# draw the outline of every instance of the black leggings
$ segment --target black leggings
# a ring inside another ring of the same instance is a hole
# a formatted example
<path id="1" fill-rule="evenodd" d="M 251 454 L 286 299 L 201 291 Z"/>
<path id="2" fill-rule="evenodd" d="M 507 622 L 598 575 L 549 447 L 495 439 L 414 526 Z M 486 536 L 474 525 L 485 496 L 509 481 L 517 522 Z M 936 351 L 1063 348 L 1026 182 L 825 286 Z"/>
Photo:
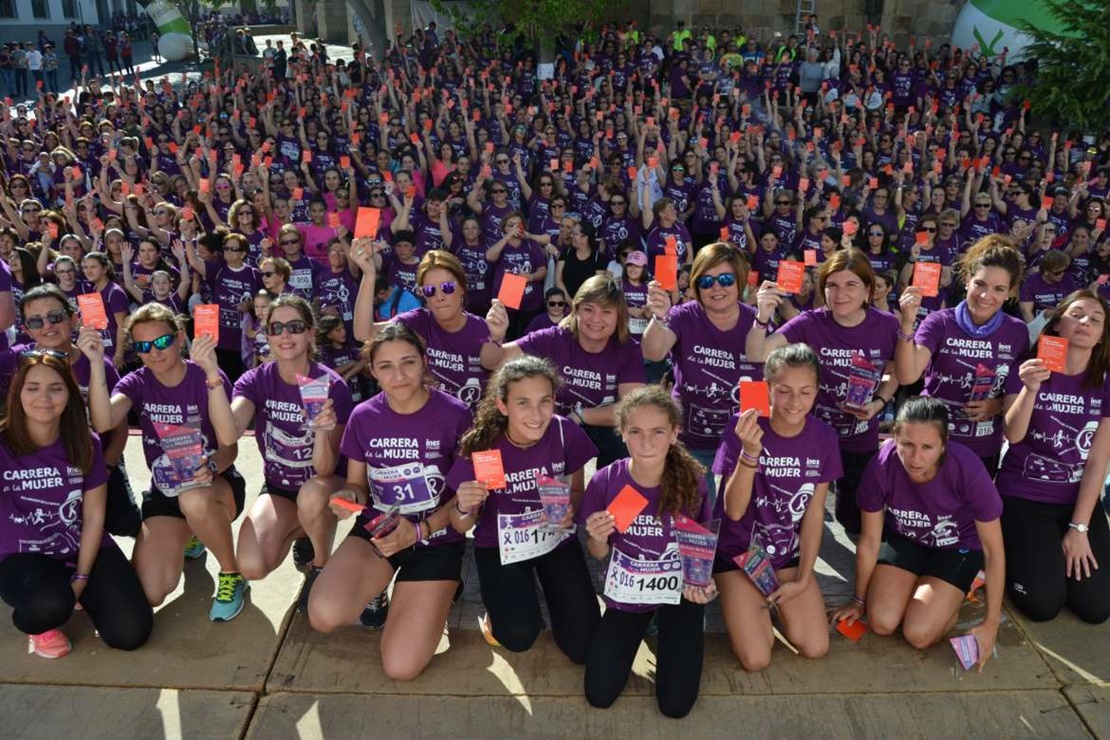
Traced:
<path id="1" fill-rule="evenodd" d="M 576 540 L 538 558 L 507 565 L 501 565 L 499 550 L 492 548 L 474 548 L 481 594 L 495 639 L 504 647 L 513 652 L 522 652 L 531 648 L 544 626 L 534 580 L 538 576 L 548 608 L 553 637 L 560 650 L 576 664 L 584 664 L 600 618 L 600 611 L 595 592 L 580 545 Z"/>
<path id="2" fill-rule="evenodd" d="M 132 490 L 121 458 L 121 464 L 109 469 L 104 528 L 110 535 L 134 537 L 138 534 L 142 520 L 140 509 L 134 498 Z"/>
<path id="3" fill-rule="evenodd" d="M 1019 610 L 1033 621 L 1047 621 L 1056 617 L 1066 604 L 1084 622 L 1100 624 L 1110 618 L 1110 528 L 1102 510 L 1096 506 L 1087 535 L 1093 555 L 1099 567 L 1081 581 L 1066 576 L 1066 561 L 1061 545 L 1074 509 L 1072 505 L 1056 505 L 1003 496 L 1004 508 L 1001 520 L 1005 549 L 1008 593 Z"/>
<path id="4" fill-rule="evenodd" d="M 836 492 L 835 511 L 836 520 L 850 533 L 857 534 L 861 531 L 861 513 L 856 499 L 856 495 L 863 473 L 871 459 L 878 451 L 858 452 L 841 450 L 843 474 L 836 482 L 835 488 Z"/>
<path id="5" fill-rule="evenodd" d="M 100 550 L 81 598 L 81 603 L 105 643 L 110 647 L 123 650 L 133 650 L 142 646 L 150 636 L 153 625 L 153 611 L 145 595 L 140 582 L 132 567 L 120 550 L 112 543 Z M 76 602 L 70 580 L 75 568 L 59 560 L 37 553 L 20 553 L 9 556 L 0 562 L 0 598 L 13 608 L 12 620 L 15 627 L 26 634 L 39 634 L 62 626 L 71 618 Z"/>
<path id="6" fill-rule="evenodd" d="M 690 712 L 698 697 L 703 662 L 704 624 L 704 606 L 683 599 L 678 605 L 665 605 L 650 612 L 627 612 L 607 607 L 590 647 L 584 681 L 586 699 L 593 707 L 606 708 L 612 705 L 624 689 L 636 654 L 652 616 L 657 614 L 658 628 L 655 681 L 657 702 L 661 713 L 670 718 L 682 718 Z"/>

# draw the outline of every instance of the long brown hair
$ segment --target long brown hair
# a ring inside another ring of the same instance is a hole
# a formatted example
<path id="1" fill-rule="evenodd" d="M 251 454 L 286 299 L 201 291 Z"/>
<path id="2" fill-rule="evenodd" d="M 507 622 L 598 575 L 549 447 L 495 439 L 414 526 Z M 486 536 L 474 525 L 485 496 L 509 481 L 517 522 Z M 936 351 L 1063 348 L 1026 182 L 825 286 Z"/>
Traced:
<path id="1" fill-rule="evenodd" d="M 660 514 L 666 513 L 676 516 L 682 514 L 695 517 L 701 509 L 702 497 L 699 493 L 698 478 L 704 475 L 705 469 L 689 452 L 683 442 L 675 440 L 668 449 L 662 476 L 659 509 Z M 628 423 L 628 419 L 632 412 L 640 408 L 651 407 L 663 411 L 672 429 L 681 428 L 683 417 L 678 401 L 659 385 L 649 385 L 636 389 L 622 398 L 617 408 L 617 430 L 623 433 Z"/>
<path id="2" fill-rule="evenodd" d="M 20 397 L 30 369 L 40 365 L 48 367 L 56 372 L 65 384 L 68 394 L 67 402 L 60 419 L 60 435 L 69 463 L 87 475 L 91 471 L 93 460 L 93 451 L 85 405 L 67 358 L 58 353 L 48 350 L 29 350 L 23 355 L 8 391 L 6 411 L 0 422 L 0 436 L 15 455 L 28 455 L 38 451 L 39 447 L 31 438 L 27 429 L 26 416 Z"/>
<path id="3" fill-rule="evenodd" d="M 463 435 L 460 444 L 462 454 L 468 457 L 475 451 L 486 450 L 506 431 L 508 420 L 498 407 L 497 400 L 507 404 L 510 385 L 530 377 L 546 377 L 551 383 L 553 396 L 561 385 L 561 380 L 554 366 L 548 360 L 533 356 L 525 355 L 513 359 L 501 366 L 489 379 L 485 393 L 479 405 L 471 428 Z"/>
<path id="4" fill-rule="evenodd" d="M 1023 272 L 1022 257 L 1011 238 L 998 234 L 989 234 L 976 241 L 959 260 L 956 266 L 957 272 L 964 280 L 968 279 L 981 269 L 989 267 L 998 267 L 1005 270 L 1010 276 L 1010 288 L 1014 289 L 1021 284 Z"/>
<path id="5" fill-rule="evenodd" d="M 1080 289 L 1065 297 L 1056 308 L 1051 319 L 1046 324 L 1043 333 L 1054 336 L 1058 336 L 1058 327 L 1060 319 L 1073 304 L 1084 299 L 1096 301 L 1101 307 L 1104 313 L 1101 341 L 1091 352 L 1083 382 L 1084 387 L 1097 387 L 1103 384 L 1106 374 L 1110 369 L 1110 307 L 1102 297 L 1090 289 Z M 1033 347 L 1030 356 L 1035 356 L 1036 349 Z"/>

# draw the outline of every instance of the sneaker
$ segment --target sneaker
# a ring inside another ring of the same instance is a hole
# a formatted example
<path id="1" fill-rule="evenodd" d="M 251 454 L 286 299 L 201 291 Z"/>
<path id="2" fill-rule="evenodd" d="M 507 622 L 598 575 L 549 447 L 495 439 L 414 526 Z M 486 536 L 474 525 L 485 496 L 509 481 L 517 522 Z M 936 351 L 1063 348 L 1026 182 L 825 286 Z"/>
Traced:
<path id="1" fill-rule="evenodd" d="M 478 618 L 478 626 L 487 644 L 493 647 L 501 647 L 500 644 L 493 635 L 491 625 L 488 614 L 484 614 Z"/>
<path id="2" fill-rule="evenodd" d="M 299 613 L 306 614 L 307 610 L 310 591 L 314 582 L 322 570 L 322 568 L 312 567 L 308 572 L 297 602 L 297 609 Z"/>
<path id="3" fill-rule="evenodd" d="M 314 548 L 310 539 L 306 537 L 294 539 L 292 547 L 292 554 L 295 567 L 302 572 L 308 573 L 308 569 L 312 566 L 315 556 Z"/>
<path id="4" fill-rule="evenodd" d="M 186 544 L 184 550 L 184 557 L 188 560 L 196 560 L 205 554 L 206 548 L 204 544 L 194 535 L 189 540 Z"/>
<path id="5" fill-rule="evenodd" d="M 72 646 L 70 641 L 60 629 L 53 629 L 40 634 L 28 636 L 28 653 L 37 655 L 47 659 L 54 659 L 63 657 L 71 651 Z"/>
<path id="6" fill-rule="evenodd" d="M 365 627 L 370 629 L 379 630 L 384 627 L 388 615 L 389 603 L 387 594 L 384 590 L 383 592 L 371 600 L 364 609 L 360 617 L 360 623 Z"/>
<path id="7" fill-rule="evenodd" d="M 221 572 L 218 576 L 218 582 L 216 592 L 210 612 L 210 621 L 229 621 L 235 618 L 242 610 L 245 602 L 245 597 L 249 590 L 249 583 L 237 572 L 227 573 Z"/>

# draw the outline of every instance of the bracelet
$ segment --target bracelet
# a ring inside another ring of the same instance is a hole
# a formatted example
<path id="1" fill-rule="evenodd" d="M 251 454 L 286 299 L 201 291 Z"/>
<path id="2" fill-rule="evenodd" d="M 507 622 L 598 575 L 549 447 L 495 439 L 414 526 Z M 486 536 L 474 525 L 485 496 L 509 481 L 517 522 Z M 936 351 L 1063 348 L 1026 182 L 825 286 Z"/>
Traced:
<path id="1" fill-rule="evenodd" d="M 771 321 L 769 318 L 766 322 L 760 321 L 757 316 L 754 322 L 754 326 L 758 327 L 760 329 L 765 333 L 766 333 L 770 326 Z"/>
<path id="2" fill-rule="evenodd" d="M 214 379 L 206 379 L 205 384 L 208 390 L 213 390 L 222 386 L 222 379 L 218 377 Z"/>
<path id="3" fill-rule="evenodd" d="M 748 462 L 742 458 L 737 462 L 743 466 L 754 470 L 758 468 L 759 465 Z"/>
<path id="4" fill-rule="evenodd" d="M 754 465 L 758 465 L 758 458 L 748 453 L 742 449 L 740 453 L 740 459 Z"/>
<path id="5" fill-rule="evenodd" d="M 900 327 L 897 332 L 898 339 L 911 343 L 913 343 L 914 339 L 913 335 L 903 332 Z"/>
<path id="6" fill-rule="evenodd" d="M 857 596 L 853 595 L 852 598 L 852 602 L 862 608 L 865 608 L 867 603 L 866 600 Z"/>
<path id="7" fill-rule="evenodd" d="M 87 582 L 89 580 L 89 576 L 87 574 L 75 573 L 70 578 L 71 583 L 79 581 Z"/>
<path id="8" fill-rule="evenodd" d="M 665 328 L 669 328 L 669 323 L 665 314 L 662 318 L 658 316 L 653 314 L 651 319 Z"/>
<path id="9" fill-rule="evenodd" d="M 871 400 L 874 401 L 878 401 L 885 407 L 890 401 L 886 399 L 880 394 L 876 393 Z"/>
<path id="10" fill-rule="evenodd" d="M 454 505 L 455 510 L 459 514 L 464 517 L 469 515 L 469 511 L 461 509 L 456 501 Z"/>
<path id="11" fill-rule="evenodd" d="M 424 541 L 428 538 L 423 534 L 425 521 L 421 520 L 417 522 L 415 527 L 417 540 L 418 542 Z M 428 528 L 430 530 L 430 524 Z"/>

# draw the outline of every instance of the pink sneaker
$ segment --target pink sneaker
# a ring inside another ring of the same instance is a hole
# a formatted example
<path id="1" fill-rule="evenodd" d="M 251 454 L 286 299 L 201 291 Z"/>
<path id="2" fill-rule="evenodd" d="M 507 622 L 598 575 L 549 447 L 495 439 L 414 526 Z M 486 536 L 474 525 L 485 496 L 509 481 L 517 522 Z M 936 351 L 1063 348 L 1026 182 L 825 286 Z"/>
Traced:
<path id="1" fill-rule="evenodd" d="M 53 629 L 38 635 L 29 635 L 28 653 L 33 653 L 43 658 L 52 659 L 60 658 L 68 654 L 72 647 L 70 641 L 60 629 Z"/>

